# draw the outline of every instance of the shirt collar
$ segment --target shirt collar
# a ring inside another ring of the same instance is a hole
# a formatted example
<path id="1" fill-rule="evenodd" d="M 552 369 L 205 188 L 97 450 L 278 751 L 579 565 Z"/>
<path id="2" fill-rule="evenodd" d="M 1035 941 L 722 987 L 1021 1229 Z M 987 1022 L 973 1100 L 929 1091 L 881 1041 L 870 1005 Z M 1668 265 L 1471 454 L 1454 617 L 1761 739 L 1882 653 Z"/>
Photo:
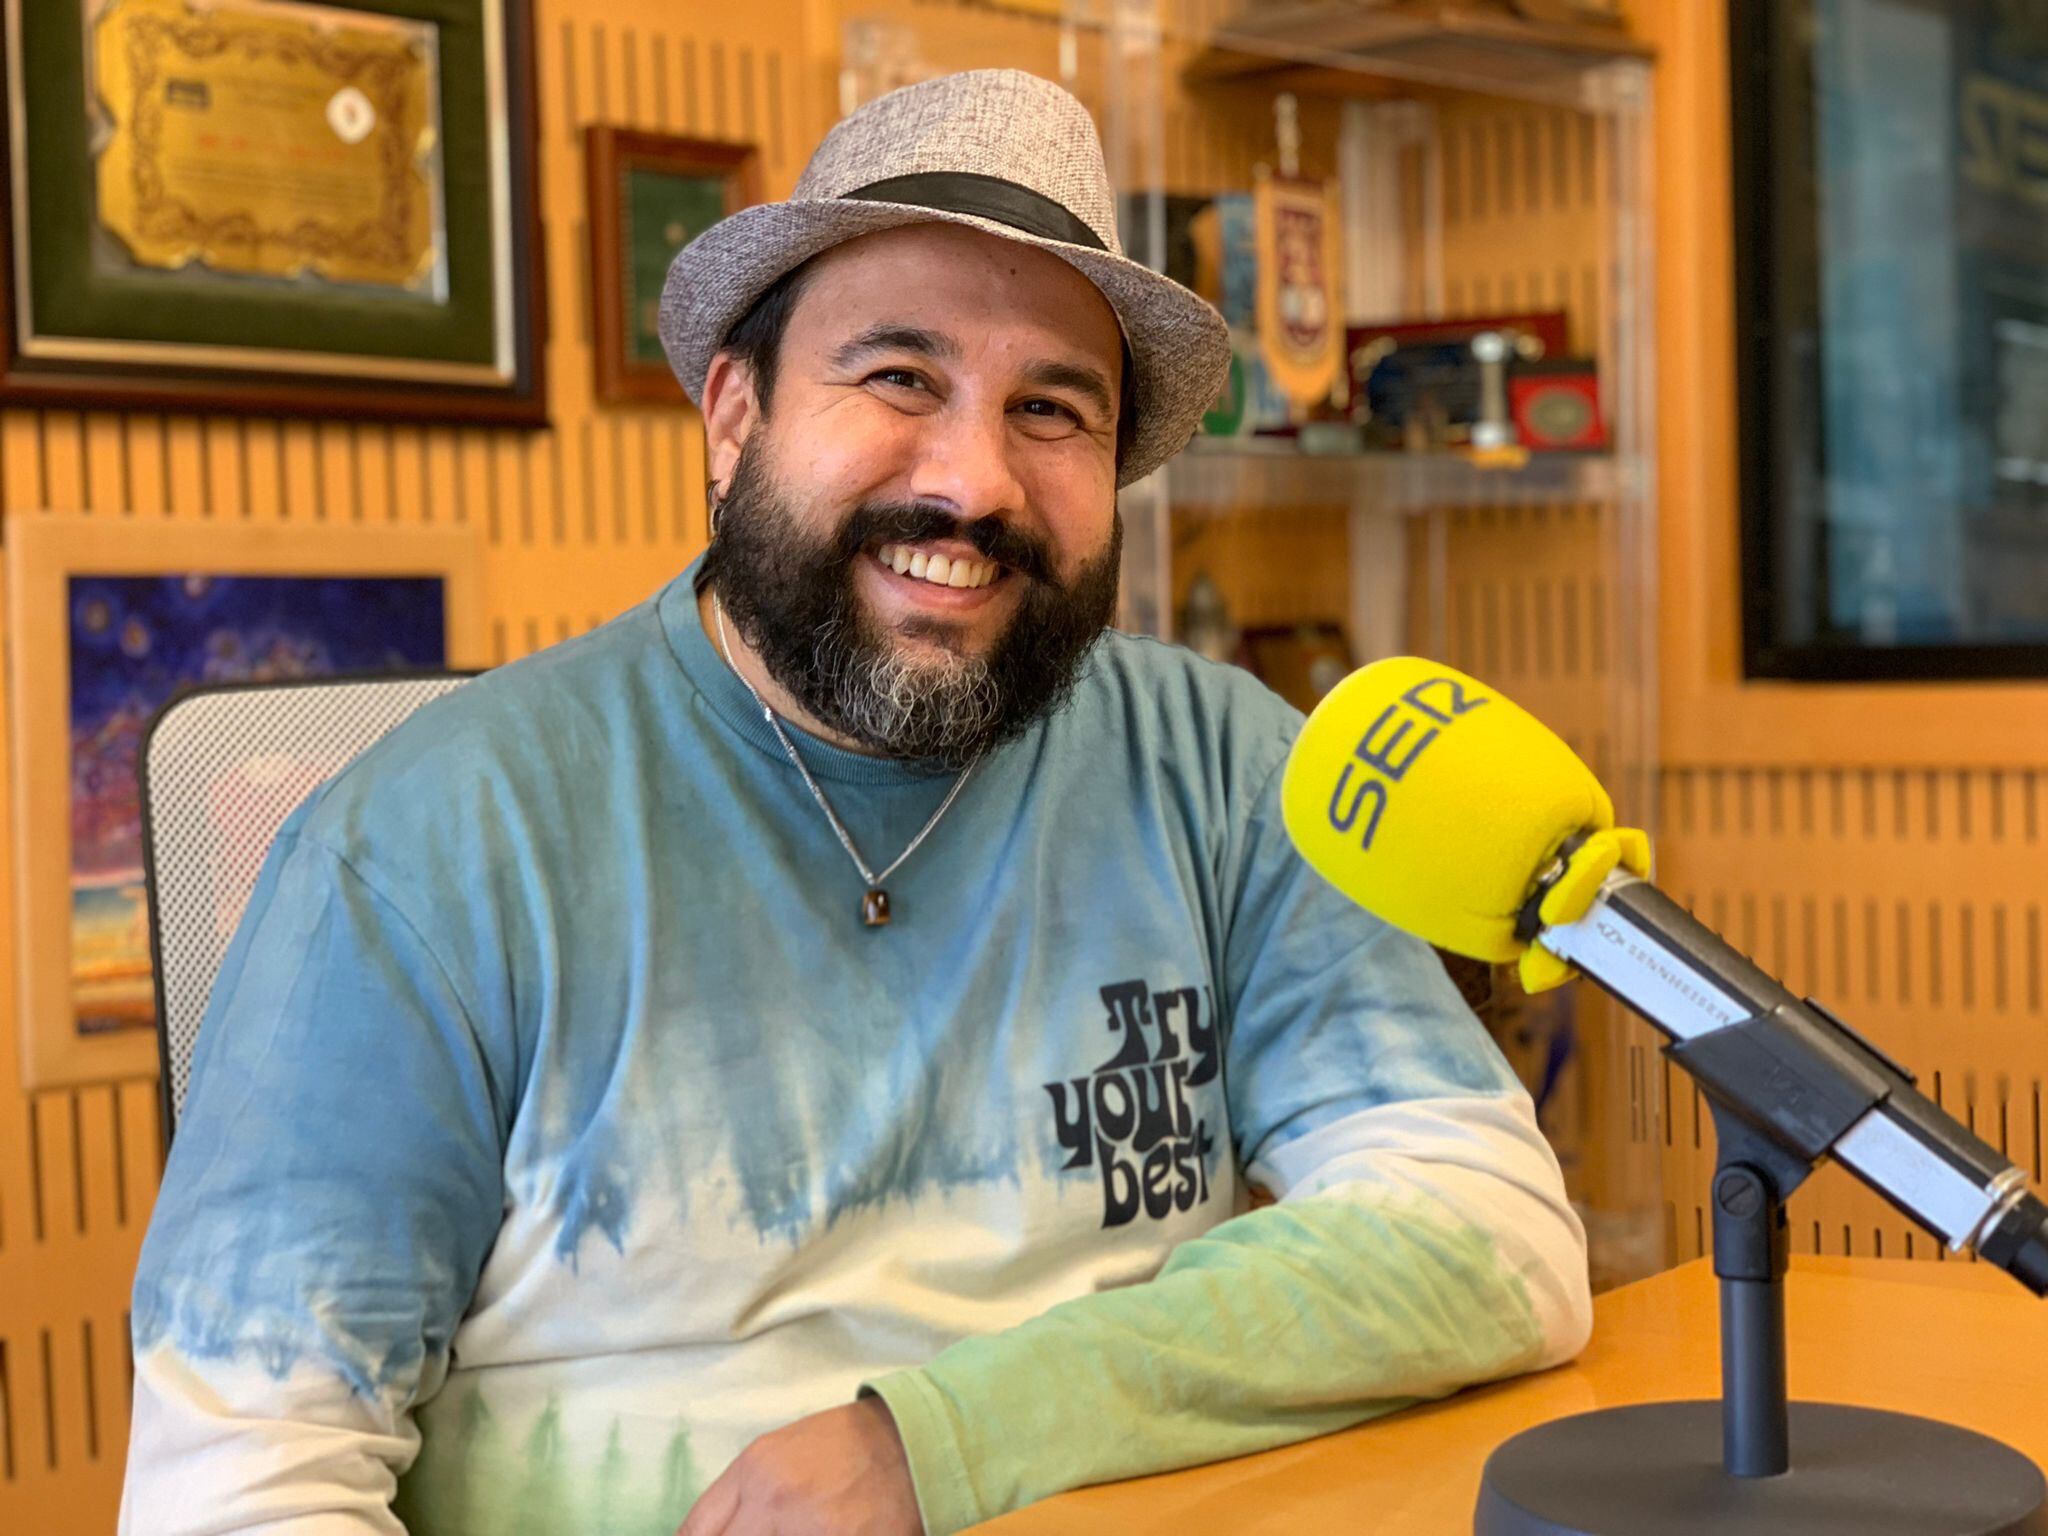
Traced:
<path id="1" fill-rule="evenodd" d="M 795 775 L 782 746 L 743 681 L 720 654 L 715 637 L 707 633 L 696 603 L 703 560 L 701 554 L 656 598 L 657 614 L 674 659 L 701 699 L 730 730 Z M 856 784 L 898 784 L 948 776 L 955 770 L 929 761 L 908 762 L 853 752 L 823 740 L 786 719 L 782 723 L 811 773 L 819 779 Z"/>

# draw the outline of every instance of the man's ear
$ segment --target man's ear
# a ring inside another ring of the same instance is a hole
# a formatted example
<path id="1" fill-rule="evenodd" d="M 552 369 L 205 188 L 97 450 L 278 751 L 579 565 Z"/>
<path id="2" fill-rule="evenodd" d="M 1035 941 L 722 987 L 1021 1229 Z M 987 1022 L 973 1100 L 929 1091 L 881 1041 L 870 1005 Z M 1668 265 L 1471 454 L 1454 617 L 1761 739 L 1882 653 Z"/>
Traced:
<path id="1" fill-rule="evenodd" d="M 718 351 L 708 369 L 701 400 L 706 436 L 706 469 L 714 501 L 723 494 L 744 445 L 762 416 L 752 368 L 729 351 Z"/>

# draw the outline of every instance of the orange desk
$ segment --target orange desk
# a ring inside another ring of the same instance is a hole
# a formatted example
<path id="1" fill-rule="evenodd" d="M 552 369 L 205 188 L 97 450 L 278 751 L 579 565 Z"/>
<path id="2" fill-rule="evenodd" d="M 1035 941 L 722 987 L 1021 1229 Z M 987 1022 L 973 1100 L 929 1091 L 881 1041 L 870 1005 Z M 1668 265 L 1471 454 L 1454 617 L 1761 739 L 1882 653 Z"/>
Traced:
<path id="1" fill-rule="evenodd" d="M 976 1528 L 989 1536 L 1385 1536 L 1458 1536 L 1469 1531 L 1483 1462 L 1498 1442 L 1531 1425 L 1595 1408 L 1671 1398 L 1718 1396 L 1717 1300 L 1712 1270 L 1702 1260 L 1598 1298 L 1593 1342 L 1576 1363 L 1554 1371 L 1476 1390 L 1301 1445 L 1189 1471 L 1077 1491 Z M 1796 1258 L 1787 1287 L 1791 1395 L 1914 1412 L 1992 1434 L 2048 1468 L 2048 1301 L 2036 1301 L 2005 1275 L 1976 1264 Z"/>

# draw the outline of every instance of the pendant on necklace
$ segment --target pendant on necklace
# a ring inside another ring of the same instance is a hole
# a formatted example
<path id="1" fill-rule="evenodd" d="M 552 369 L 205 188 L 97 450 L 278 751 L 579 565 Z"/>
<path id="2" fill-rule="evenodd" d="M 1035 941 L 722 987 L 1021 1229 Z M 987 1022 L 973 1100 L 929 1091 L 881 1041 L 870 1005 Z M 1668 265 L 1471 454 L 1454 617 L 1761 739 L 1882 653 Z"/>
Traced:
<path id="1" fill-rule="evenodd" d="M 871 927 L 886 926 L 890 921 L 890 906 L 887 891 L 875 886 L 864 893 L 861 910 L 864 923 Z"/>

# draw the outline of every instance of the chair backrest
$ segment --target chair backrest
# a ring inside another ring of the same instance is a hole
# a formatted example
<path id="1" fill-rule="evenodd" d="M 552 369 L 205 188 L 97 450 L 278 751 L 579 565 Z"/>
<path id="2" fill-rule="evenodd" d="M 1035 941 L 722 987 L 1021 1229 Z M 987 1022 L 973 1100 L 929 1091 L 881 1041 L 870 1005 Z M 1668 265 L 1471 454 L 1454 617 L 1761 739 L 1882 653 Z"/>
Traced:
<path id="1" fill-rule="evenodd" d="M 206 687 L 180 696 L 158 713 L 143 744 L 140 775 L 146 876 L 160 1048 L 164 1135 L 167 1145 L 186 1096 L 196 1040 L 218 971 L 279 827 L 308 795 L 422 705 L 468 682 L 466 673 Z"/>

